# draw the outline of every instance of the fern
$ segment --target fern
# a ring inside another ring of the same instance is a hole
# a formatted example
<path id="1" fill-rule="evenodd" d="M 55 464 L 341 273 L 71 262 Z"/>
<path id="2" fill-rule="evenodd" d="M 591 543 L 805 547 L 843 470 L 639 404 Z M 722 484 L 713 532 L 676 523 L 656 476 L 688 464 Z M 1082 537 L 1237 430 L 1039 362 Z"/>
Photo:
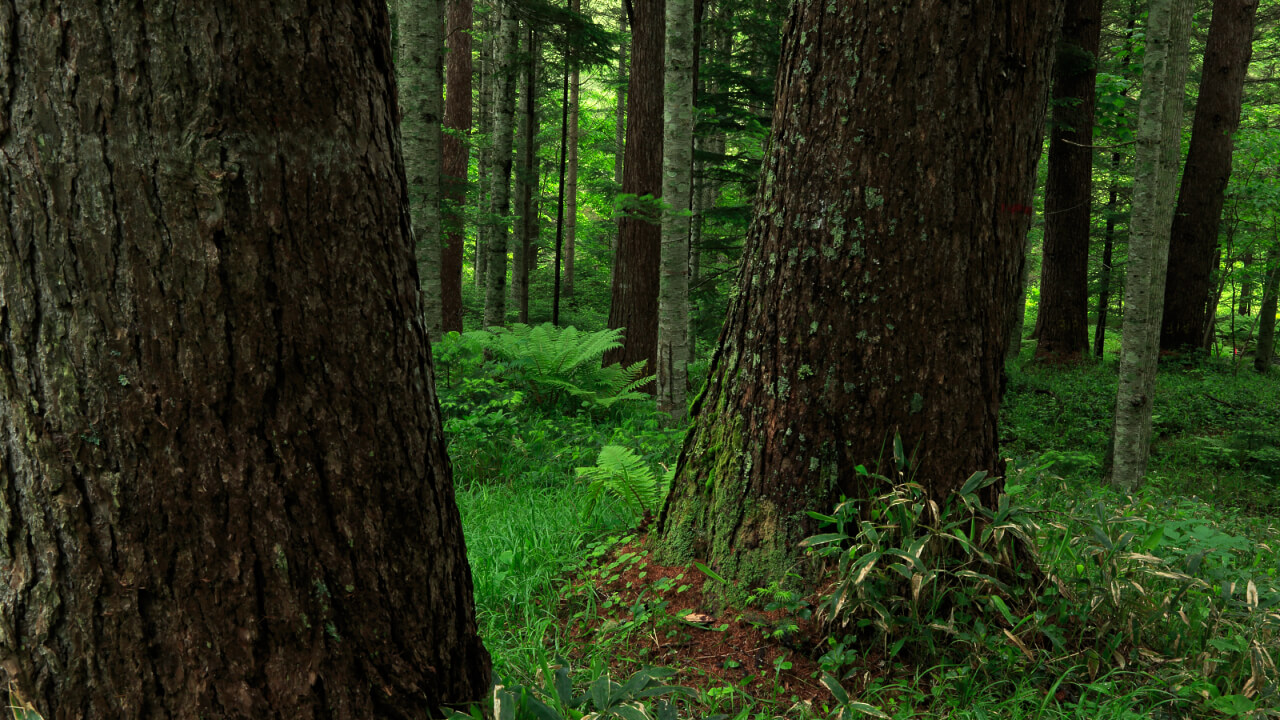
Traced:
<path id="1" fill-rule="evenodd" d="M 478 362 L 480 354 L 487 353 L 505 381 L 524 385 L 531 401 L 540 404 L 559 404 L 569 402 L 591 409 L 607 410 L 622 402 L 649 399 L 638 389 L 654 379 L 642 374 L 643 362 L 627 367 L 617 364 L 601 366 L 604 353 L 621 346 L 622 329 L 583 332 L 572 327 L 558 328 L 550 324 L 534 326 L 516 324 L 508 327 L 496 327 L 445 338 L 446 345 L 438 354 L 443 360 L 469 358 Z"/>
<path id="2" fill-rule="evenodd" d="M 605 493 L 615 496 L 637 519 L 644 520 L 652 517 L 661 509 L 671 485 L 674 470 L 666 470 L 660 475 L 653 472 L 640 456 L 627 447 L 608 445 L 602 448 L 594 467 L 577 467 L 577 476 L 590 482 L 589 487 L 596 498 Z"/>

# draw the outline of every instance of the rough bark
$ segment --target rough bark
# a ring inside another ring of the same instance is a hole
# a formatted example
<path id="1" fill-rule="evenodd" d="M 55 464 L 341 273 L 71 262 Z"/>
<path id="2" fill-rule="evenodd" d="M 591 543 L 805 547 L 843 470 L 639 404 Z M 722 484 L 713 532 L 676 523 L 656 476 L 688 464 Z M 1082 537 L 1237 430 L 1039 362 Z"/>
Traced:
<path id="1" fill-rule="evenodd" d="M 690 211 L 692 187 L 694 111 L 694 17 L 693 0 L 666 0 L 664 124 L 662 197 L 664 201 L 661 228 L 658 348 L 656 401 L 659 411 L 667 413 L 674 423 L 683 421 L 687 411 L 686 393 L 687 389 L 689 293 L 689 243 L 691 222 Z"/>
<path id="2" fill-rule="evenodd" d="M 1206 347 L 1204 341 L 1211 318 L 1208 311 L 1213 290 L 1214 260 L 1225 192 L 1231 174 L 1233 138 L 1239 124 L 1244 81 L 1249 63 L 1257 0 L 1215 0 L 1203 64 L 1202 77 L 1186 164 L 1178 194 L 1169 251 L 1168 282 L 1165 286 L 1160 348 L 1167 351 Z"/>
<path id="3" fill-rule="evenodd" d="M 567 124 L 568 124 L 567 143 L 565 202 L 564 273 L 562 293 L 566 297 L 573 297 L 575 290 L 576 233 L 578 209 L 579 121 L 580 72 L 577 63 L 572 63 L 572 69 L 569 81 L 570 89 Z M 570 0 L 570 10 L 575 13 L 580 11 L 580 0 Z"/>
<path id="4" fill-rule="evenodd" d="M 1044 206 L 1045 225 L 1039 313 L 1041 324 L 1035 353 L 1037 360 L 1055 362 L 1079 362 L 1088 352 L 1088 269 L 1091 216 L 1093 137 L 1097 59 L 1101 28 L 1102 0 L 1082 0 L 1066 4 L 1062 33 L 1057 46 L 1053 74 L 1053 105 Z"/>
<path id="5" fill-rule="evenodd" d="M 911 475 L 942 499 L 975 470 L 998 471 L 997 418 L 1007 332 L 1030 217 L 1001 210 L 1006 203 L 1030 203 L 1040 151 L 1052 48 L 1062 4 L 1039 1 L 955 6 L 915 2 L 892 14 L 861 3 L 796 3 L 784 32 L 772 131 L 738 283 L 712 364 L 708 388 L 695 404 L 695 422 L 680 459 L 673 490 L 659 523 L 665 555 L 701 559 L 741 587 L 783 578 L 799 541 L 815 528 L 805 511 L 827 509 L 839 493 L 867 498 L 854 467 L 875 465 L 896 432 L 915 458 Z"/>
<path id="6" fill-rule="evenodd" d="M 410 208 L 423 300 L 426 327 L 431 340 L 438 340 L 441 336 L 442 319 L 441 216 L 440 212 L 442 151 L 443 71 L 443 0 L 417 0 L 404 3 L 398 9 L 398 40 L 397 77 L 400 93 L 401 127 L 404 161 L 409 188 Z"/>
<path id="7" fill-rule="evenodd" d="M 49 720 L 159 718 L 418 718 L 438 715 L 442 704 L 477 699 L 489 684 L 488 658 L 476 635 L 471 581 L 441 428 L 413 252 L 386 3 L 363 1 L 318 6 L 298 0 L 249 5 L 163 0 L 120 5 L 65 0 L 0 4 L 0 389 L 0 681 Z"/>
<path id="8" fill-rule="evenodd" d="M 633 17 L 631 56 L 622 193 L 638 197 L 659 200 L 662 188 L 662 165 L 665 1 L 661 0 L 632 0 Z M 659 214 L 648 209 L 630 212 L 621 220 L 615 256 L 608 327 L 625 329 L 623 346 L 606 354 L 603 361 L 607 364 L 618 362 L 627 366 L 643 360 L 646 373 L 654 373 L 657 364 L 658 304 L 661 230 Z M 652 383 L 645 388 L 652 392 Z"/>
<path id="9" fill-rule="evenodd" d="M 451 208 L 445 219 L 445 241 L 441 252 L 442 280 L 442 330 L 447 331 L 463 331 L 461 291 L 463 256 L 465 241 L 465 212 L 470 137 L 472 126 L 472 0 L 447 0 L 446 61 L 446 88 L 444 127 L 451 131 L 443 140 L 443 172 L 444 194 Z"/>
<path id="10" fill-rule="evenodd" d="M 1182 113 L 1192 6 L 1191 0 L 1153 0 L 1150 6 L 1137 130 L 1133 205 L 1127 267 L 1119 380 L 1109 476 L 1114 486 L 1127 492 L 1137 488 L 1145 474 L 1149 453 L 1156 368 L 1172 219 L 1174 190 L 1179 164 Z"/>
<path id="11" fill-rule="evenodd" d="M 1271 371 L 1272 359 L 1275 354 L 1275 337 L 1277 313 L 1277 293 L 1280 288 L 1280 250 L 1272 249 L 1269 254 L 1267 263 L 1268 267 L 1264 282 L 1263 293 L 1259 309 L 1259 330 L 1254 364 L 1257 372 L 1266 374 Z"/>
<path id="12" fill-rule="evenodd" d="M 484 326 L 490 327 L 505 325 L 508 245 L 510 241 L 510 200 L 515 103 L 516 57 L 518 25 L 514 12 L 513 0 L 501 0 L 501 7 L 495 10 L 501 13 L 494 45 L 493 103 L 494 109 L 491 149 L 491 182 L 489 216 L 484 225 L 489 230 L 485 239 L 485 285 Z"/>

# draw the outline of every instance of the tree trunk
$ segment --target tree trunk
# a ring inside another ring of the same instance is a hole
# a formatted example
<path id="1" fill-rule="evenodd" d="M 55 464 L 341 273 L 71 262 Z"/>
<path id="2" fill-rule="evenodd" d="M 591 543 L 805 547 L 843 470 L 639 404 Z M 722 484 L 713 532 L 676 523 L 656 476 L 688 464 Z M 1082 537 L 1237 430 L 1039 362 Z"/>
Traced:
<path id="1" fill-rule="evenodd" d="M 414 257 L 385 2 L 314 5 L 296 0 L 250 5 L 163 1 L 106 5 L 86 0 L 16 4 L 0 0 L 0 282 L 0 609 L 0 681 L 48 720 L 159 718 L 416 718 L 438 716 L 444 704 L 479 699 L 490 682 L 488 658 L 476 634 L 471 582 L 439 416 Z"/>
<path id="2" fill-rule="evenodd" d="M 618 29 L 619 36 L 625 38 L 619 43 L 618 84 L 616 101 L 615 128 L 614 182 L 620 193 L 623 184 L 625 139 L 626 135 L 628 67 L 628 46 L 625 36 L 628 28 L 627 17 L 627 5 L 630 0 L 623 0 Z M 610 258 L 616 258 L 622 225 L 622 220 L 619 216 L 612 242 Z M 614 263 L 610 262 L 610 285 L 612 288 L 614 275 Z"/>
<path id="3" fill-rule="evenodd" d="M 560 308 L 562 289 L 562 269 L 564 233 L 566 169 L 567 165 L 569 90 L 571 72 L 570 67 L 570 52 L 566 46 L 563 53 L 564 60 L 561 114 L 561 129 L 558 173 L 556 234 L 554 252 L 554 279 L 552 303 L 552 325 L 560 327 Z"/>
<path id="4" fill-rule="evenodd" d="M 491 149 L 491 184 L 488 226 L 489 231 L 485 241 L 485 286 L 484 327 L 505 326 L 506 306 L 507 260 L 510 229 L 510 189 L 512 169 L 512 139 L 515 109 L 515 56 L 517 47 L 518 27 L 513 4 L 517 0 L 501 0 L 501 17 L 495 40 L 494 115 Z"/>
<path id="5" fill-rule="evenodd" d="M 1258 373 L 1266 374 L 1270 372 L 1275 351 L 1275 336 L 1277 313 L 1277 293 L 1280 288 L 1280 249 L 1273 248 L 1269 253 L 1261 303 L 1259 309 L 1259 327 L 1254 367 Z"/>
<path id="6" fill-rule="evenodd" d="M 443 0 L 422 0 L 404 3 L 398 9 L 398 33 L 399 47 L 397 71 L 400 102 L 404 161 L 409 188 L 410 208 L 419 272 L 421 277 L 426 330 L 433 341 L 440 339 L 442 324 L 441 218 L 440 209 L 442 152 L 443 66 Z"/>
<path id="7" fill-rule="evenodd" d="M 665 0 L 632 0 L 634 15 L 632 30 L 632 65 L 628 91 L 627 124 L 622 192 L 638 198 L 660 199 L 662 187 L 664 46 Z M 625 366 L 644 361 L 646 373 L 654 373 L 657 366 L 658 304 L 661 233 L 660 216 L 649 207 L 629 212 L 621 221 L 615 257 L 608 328 L 625 328 L 623 346 L 604 355 L 604 364 L 621 363 Z"/>
<path id="8" fill-rule="evenodd" d="M 470 138 L 472 122 L 472 0 L 448 0 L 447 8 L 446 59 L 446 79 L 448 92 L 445 101 L 444 126 L 454 132 L 443 137 L 443 178 L 445 198 L 449 201 L 445 224 L 445 243 L 441 253 L 442 293 L 442 327 L 444 331 L 463 331 L 461 290 L 463 258 L 465 239 L 465 212 Z"/>
<path id="9" fill-rule="evenodd" d="M 580 74 L 578 66 L 574 61 L 571 72 L 568 117 L 567 158 L 565 235 L 563 296 L 571 298 L 574 294 L 576 247 L 576 223 L 578 212 L 579 117 L 579 106 Z M 570 0 L 570 10 L 575 13 L 580 11 L 580 0 Z"/>
<path id="10" fill-rule="evenodd" d="M 1044 211 L 1045 223 L 1039 316 L 1041 323 L 1035 355 L 1038 361 L 1079 362 L 1088 352 L 1088 268 L 1091 219 L 1093 136 L 1097 55 L 1100 40 L 1102 0 L 1082 0 L 1066 4 L 1062 34 L 1057 46 L 1053 74 L 1053 120 L 1050 131 Z"/>
<path id="11" fill-rule="evenodd" d="M 666 0 L 665 77 L 662 197 L 664 201 L 661 230 L 657 383 L 656 399 L 659 411 L 667 413 L 674 422 L 683 422 L 687 409 L 686 395 L 688 355 L 690 205 L 692 192 L 694 109 L 694 19 L 693 0 Z"/>
<path id="12" fill-rule="evenodd" d="M 1122 331 L 1122 348 L 1110 470 L 1111 483 L 1117 488 L 1128 492 L 1137 488 L 1145 474 L 1149 454 L 1151 422 L 1162 309 L 1173 206 L 1173 194 L 1179 165 L 1180 135 L 1192 5 L 1191 0 L 1152 0 L 1149 14 L 1137 133 L 1133 205 L 1127 265 L 1126 302 Z"/>
<path id="13" fill-rule="evenodd" d="M 1255 260 L 1253 252 L 1245 252 L 1241 259 L 1242 268 L 1239 283 L 1239 297 L 1235 307 L 1238 315 L 1246 317 L 1251 316 L 1253 295 L 1253 284 L 1248 269 Z"/>
<path id="14" fill-rule="evenodd" d="M 1100 280 L 1094 339 L 1094 355 L 1099 358 L 1104 357 L 1105 335 L 1108 320 L 1112 275 L 1113 252 L 1118 205 L 1118 184 L 1116 178 L 1122 158 L 1120 152 L 1113 152 L 1111 160 L 1112 170 L 1112 180 L 1109 188 L 1106 220 L 1105 224 L 1103 252 L 1100 269 Z"/>
<path id="15" fill-rule="evenodd" d="M 473 280 L 476 288 L 483 288 L 487 256 L 484 250 L 484 240 L 490 232 L 489 212 L 491 201 L 491 167 L 495 102 L 494 87 L 498 65 L 495 61 L 494 49 L 496 44 L 497 26 L 495 15 L 501 15 L 501 9 L 494 4 L 486 14 L 484 24 L 486 32 L 481 44 L 480 88 L 477 113 L 480 119 L 480 132 L 482 139 L 479 147 L 477 200 L 476 209 L 477 223 Z"/>
<path id="16" fill-rule="evenodd" d="M 1257 0 L 1214 0 L 1213 14 L 1205 52 L 1199 98 L 1197 102 L 1189 150 L 1178 195 L 1169 250 L 1168 280 L 1163 297 L 1164 307 L 1159 348 L 1169 351 L 1201 347 L 1211 318 L 1208 313 L 1209 299 L 1213 289 L 1214 254 L 1218 244 L 1218 231 L 1226 189 L 1231 172 L 1233 137 L 1239 125 L 1244 81 L 1249 64 Z"/>
<path id="17" fill-rule="evenodd" d="M 539 52 L 533 29 L 529 28 L 526 33 L 526 46 L 522 55 L 523 65 L 520 75 L 524 82 L 519 101 L 519 126 L 517 131 L 515 181 L 516 202 L 512 266 L 512 299 L 517 308 L 518 322 L 528 323 L 529 277 L 530 267 L 528 261 L 531 243 L 531 235 L 536 223 L 533 213 L 533 190 L 537 180 L 533 166 L 537 130 L 535 90 L 536 86 L 536 60 Z"/>
<path id="18" fill-rule="evenodd" d="M 1027 293 L 1031 274 L 1030 264 L 1028 257 L 1032 248 L 1032 241 L 1029 234 L 1024 240 L 1024 249 L 1021 269 L 1018 274 L 1018 283 L 1013 306 L 1008 325 L 1008 343 L 1006 355 L 1006 359 L 1015 359 L 1020 355 L 1022 339 L 1026 318 Z"/>
<path id="19" fill-rule="evenodd" d="M 942 500 L 976 470 L 998 471 L 997 416 L 1009 321 L 1030 217 L 1001 210 L 1002 204 L 1031 202 L 1040 150 L 1053 42 L 1062 3 L 1037 1 L 1011 4 L 913 5 L 894 15 L 863 4 L 797 3 L 784 31 L 771 137 L 739 279 L 705 392 L 696 403 L 694 426 L 680 458 L 674 488 L 659 523 L 666 556 L 705 559 L 713 569 L 743 588 L 784 577 L 799 541 L 815 529 L 805 511 L 827 509 L 841 492 L 855 499 L 869 496 L 854 467 L 874 466 L 897 432 L 915 457 L 911 475 Z"/>

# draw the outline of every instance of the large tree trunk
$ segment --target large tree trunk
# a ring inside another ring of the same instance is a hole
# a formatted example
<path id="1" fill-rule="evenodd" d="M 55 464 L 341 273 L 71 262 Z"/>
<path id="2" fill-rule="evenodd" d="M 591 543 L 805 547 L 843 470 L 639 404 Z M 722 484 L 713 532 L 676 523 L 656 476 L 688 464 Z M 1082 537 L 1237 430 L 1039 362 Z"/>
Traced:
<path id="1" fill-rule="evenodd" d="M 440 212 L 442 149 L 443 57 L 443 0 L 416 0 L 402 3 L 398 10 L 398 76 L 405 169 L 409 186 L 410 207 L 419 271 L 421 277 L 426 330 L 433 340 L 440 339 L 442 323 L 441 216 Z"/>
<path id="2" fill-rule="evenodd" d="M 663 56 L 665 13 L 665 0 L 633 0 L 631 71 L 628 91 L 627 124 L 622 192 L 634 196 L 660 198 L 662 186 L 663 99 L 664 63 Z M 660 217 L 650 210 L 629 212 L 621 221 L 615 258 L 608 327 L 625 329 L 624 346 L 605 354 L 604 363 L 629 365 L 644 361 L 646 374 L 655 372 L 657 356 L 658 304 L 661 233 Z"/>
<path id="3" fill-rule="evenodd" d="M 515 67 L 518 27 L 513 4 L 517 0 L 501 0 L 501 7 L 494 10 L 501 13 L 494 45 L 494 113 L 491 149 L 491 183 L 489 216 L 484 226 L 489 230 L 485 239 L 485 284 L 484 327 L 505 326 L 508 243 L 510 239 L 510 199 L 516 74 Z"/>
<path id="4" fill-rule="evenodd" d="M 1213 290 L 1214 259 L 1225 192 L 1231 172 L 1233 137 L 1239 125 L 1243 84 L 1248 69 L 1257 0 L 1215 0 L 1205 52 L 1199 98 L 1197 102 L 1189 150 L 1178 195 L 1169 250 L 1168 280 L 1163 297 L 1164 307 L 1159 344 L 1164 351 L 1203 347 L 1211 319 L 1208 311 Z"/>
<path id="5" fill-rule="evenodd" d="M 683 422 L 686 412 L 688 348 L 690 207 L 692 191 L 694 109 L 694 17 L 693 0 L 666 0 L 665 76 L 662 196 L 664 200 L 661 230 L 657 385 L 656 395 L 658 409 L 668 414 L 674 422 Z"/>
<path id="6" fill-rule="evenodd" d="M 1109 476 L 1118 489 L 1132 491 L 1144 477 L 1149 454 L 1151 422 L 1160 331 L 1173 208 L 1173 192 L 1177 177 L 1192 0 L 1151 0 L 1137 130 L 1133 205 L 1127 265 L 1126 298 L 1122 332 L 1122 347 Z"/>
<path id="7" fill-rule="evenodd" d="M 472 0 L 448 0 L 447 9 L 446 59 L 447 91 L 445 102 L 444 126 L 455 133 L 443 136 L 443 172 L 444 194 L 450 205 L 445 221 L 445 244 L 441 251 L 442 281 L 442 330 L 447 331 L 463 331 L 461 290 L 463 258 L 465 239 L 465 208 L 469 154 L 469 140 L 472 122 Z"/>
<path id="8" fill-rule="evenodd" d="M 477 638 L 470 577 L 443 439 L 414 261 L 385 2 L 315 5 L 297 0 L 233 6 L 184 0 L 117 5 L 65 0 L 0 8 L 0 347 L 0 681 L 49 720 L 156 718 L 418 718 L 438 715 L 443 704 L 478 699 L 490 681 L 487 655 Z"/>
<path id="9" fill-rule="evenodd" d="M 1081 0 L 1067 3 L 1053 71 L 1053 106 L 1044 207 L 1045 227 L 1039 313 L 1040 327 L 1036 350 L 1037 360 L 1057 362 L 1079 362 L 1088 352 L 1088 268 L 1091 215 L 1093 136 L 1097 55 L 1100 40 L 1102 0 Z"/>
<path id="10" fill-rule="evenodd" d="M 1040 150 L 1050 62 L 1061 2 L 1028 1 L 954 6 L 915 2 L 893 15 L 863 4 L 797 3 L 784 32 L 772 133 L 737 287 L 696 415 L 660 525 L 666 554 L 676 558 L 699 557 L 741 587 L 783 578 L 799 541 L 815 529 L 805 511 L 827 509 L 839 494 L 867 498 L 855 466 L 874 466 L 897 432 L 915 456 L 912 476 L 941 500 L 976 470 L 998 471 L 997 420 L 1007 332 L 1030 217 L 1001 207 L 1031 201 Z"/>
<path id="11" fill-rule="evenodd" d="M 578 209 L 579 122 L 580 71 L 576 62 L 572 62 L 572 69 L 569 81 L 570 85 L 566 157 L 567 169 L 565 193 L 564 266 L 564 274 L 562 294 L 566 297 L 573 297 L 575 290 L 576 224 Z M 580 11 L 580 0 L 570 0 L 570 10 L 576 13 Z"/>

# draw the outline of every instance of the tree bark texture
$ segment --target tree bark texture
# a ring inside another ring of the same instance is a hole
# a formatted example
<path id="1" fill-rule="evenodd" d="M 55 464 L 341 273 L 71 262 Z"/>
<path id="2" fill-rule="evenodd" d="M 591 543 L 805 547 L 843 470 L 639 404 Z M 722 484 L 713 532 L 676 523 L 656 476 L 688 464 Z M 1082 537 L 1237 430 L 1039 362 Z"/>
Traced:
<path id="1" fill-rule="evenodd" d="M 1062 33 L 1057 45 L 1053 73 L 1053 101 L 1044 207 L 1045 227 L 1039 314 L 1041 322 L 1036 351 L 1037 360 L 1053 362 L 1079 362 L 1088 352 L 1088 269 L 1091 216 L 1093 137 L 1097 59 L 1101 28 L 1102 0 L 1084 0 L 1066 3 Z"/>
<path id="2" fill-rule="evenodd" d="M 444 127 L 452 132 L 443 137 L 443 171 L 444 194 L 449 203 L 449 214 L 445 219 L 445 241 L 441 252 L 442 280 L 442 330 L 462 332 L 462 307 L 461 290 L 466 218 L 465 213 L 470 138 L 472 126 L 472 42 L 473 0 L 447 0 L 446 60 L 446 89 Z"/>
<path id="3" fill-rule="evenodd" d="M 973 470 L 998 471 L 997 418 L 1008 330 L 1030 218 L 1006 207 L 1031 202 L 1040 151 L 1052 50 L 1062 3 L 1030 1 L 949 6 L 917 1 L 892 14 L 861 3 L 798 2 L 785 26 L 771 137 L 735 293 L 714 359 L 706 392 L 695 402 L 694 421 L 660 525 L 666 555 L 700 559 L 743 587 L 782 578 L 791 566 L 796 543 L 816 529 L 804 512 L 828 509 L 838 495 L 869 497 L 854 467 L 874 467 L 897 432 L 915 457 L 911 475 L 941 499 L 959 487 Z"/>
<path id="4" fill-rule="evenodd" d="M 1174 191 L 1179 162 L 1181 125 L 1192 7 L 1191 0 L 1153 0 L 1149 11 L 1141 95 L 1136 136 L 1133 208 L 1128 252 L 1118 391 L 1114 425 L 1110 480 L 1116 488 L 1127 491 L 1137 488 L 1145 474 L 1149 452 L 1162 305 L 1170 244 Z"/>
<path id="5" fill-rule="evenodd" d="M 1214 262 L 1226 187 L 1231 176 L 1233 137 L 1239 125 L 1244 80 L 1248 69 L 1258 0 L 1215 0 L 1203 64 L 1203 71 L 1188 153 L 1174 215 L 1159 348 L 1168 351 L 1204 347 L 1210 321 L 1209 308 L 1213 288 Z"/>
<path id="6" fill-rule="evenodd" d="M 501 0 L 501 7 L 494 10 L 502 13 L 494 43 L 493 105 L 494 109 L 491 149 L 491 183 L 489 215 L 484 225 L 488 230 L 485 242 L 485 301 L 483 319 L 485 327 L 505 326 L 506 305 L 507 261 L 511 219 L 510 214 L 510 197 L 513 154 L 513 130 L 515 110 L 516 55 L 518 27 L 513 4 L 516 0 Z"/>
<path id="7" fill-rule="evenodd" d="M 438 714 L 442 704 L 478 699 L 489 685 L 488 658 L 476 634 L 471 582 L 440 421 L 412 245 L 386 3 L 365 1 L 322 5 L 291 0 L 255 5 L 159 0 L 143 5 L 63 1 L 0 5 L 0 292 L 0 663 L 0 680 L 49 720 L 157 718 L 420 718 Z"/>
<path id="8" fill-rule="evenodd" d="M 689 244 L 691 224 L 694 112 L 694 15 L 693 0 L 666 0 L 666 11 L 663 173 L 662 197 L 664 201 L 661 230 L 657 384 L 656 397 L 658 409 L 668 414 L 674 422 L 682 422 L 686 414 L 687 367 L 689 359 Z"/>
<path id="9" fill-rule="evenodd" d="M 568 129 L 566 156 L 566 195 L 564 251 L 564 275 L 562 292 L 565 297 L 573 297 L 575 290 L 576 231 L 578 209 L 578 193 L 580 86 L 580 71 L 577 63 L 573 61 L 570 79 L 570 91 L 567 123 Z M 575 13 L 580 11 L 580 0 L 570 0 L 570 9 Z"/>
<path id="10" fill-rule="evenodd" d="M 443 75 L 443 0 L 416 0 L 403 3 L 398 9 L 398 76 L 404 161 L 409 187 L 410 207 L 419 272 L 421 277 L 426 328 L 432 341 L 440 339 L 442 323 L 441 215 Z"/>
<path id="11" fill-rule="evenodd" d="M 633 196 L 659 198 L 662 190 L 662 168 L 665 13 L 665 0 L 632 0 L 634 19 L 632 29 L 631 72 L 628 89 L 627 122 L 622 192 Z M 644 360 L 646 373 L 654 373 L 657 363 L 658 306 L 661 233 L 660 217 L 651 212 L 631 212 L 621 220 L 615 257 L 608 327 L 625 329 L 624 346 L 605 354 L 605 364 L 622 363 L 625 367 Z"/>

